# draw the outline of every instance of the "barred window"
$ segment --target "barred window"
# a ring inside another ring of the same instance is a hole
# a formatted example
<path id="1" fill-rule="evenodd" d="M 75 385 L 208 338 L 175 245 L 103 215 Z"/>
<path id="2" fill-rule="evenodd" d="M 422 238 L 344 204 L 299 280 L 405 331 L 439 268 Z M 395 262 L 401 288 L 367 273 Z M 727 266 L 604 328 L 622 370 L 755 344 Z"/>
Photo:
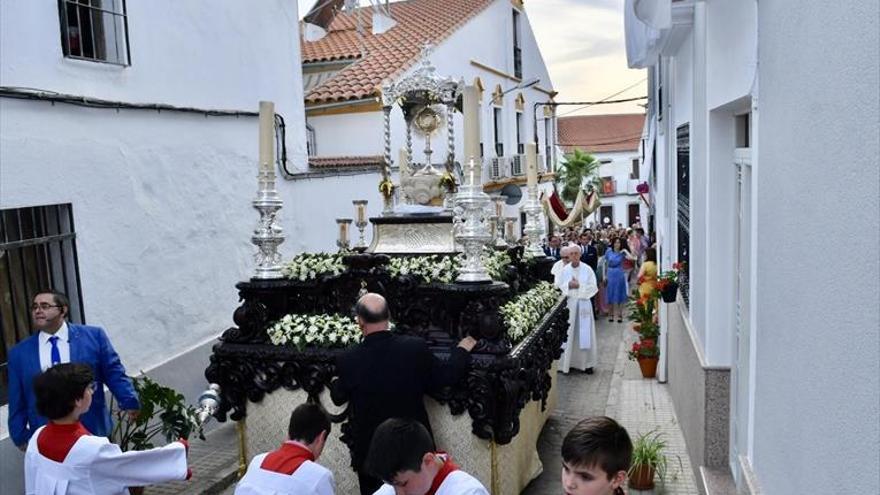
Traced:
<path id="1" fill-rule="evenodd" d="M 689 175 L 690 155 L 689 124 L 685 124 L 677 128 L 676 138 L 677 142 L 677 229 L 678 261 L 685 262 L 685 267 L 679 277 L 679 284 L 684 302 L 689 308 L 689 242 L 690 228 Z"/>
<path id="2" fill-rule="evenodd" d="M 126 0 L 59 0 L 59 11 L 62 49 L 65 57 L 107 63 L 124 66 L 130 66 L 130 57 Z"/>
<path id="3" fill-rule="evenodd" d="M 0 404 L 7 404 L 8 366 L 8 349 L 31 334 L 30 308 L 31 300 L 37 290 L 52 289 L 66 293 L 70 301 L 69 321 L 85 323 L 78 267 L 72 207 L 70 203 L 0 210 L 0 335 Z"/>

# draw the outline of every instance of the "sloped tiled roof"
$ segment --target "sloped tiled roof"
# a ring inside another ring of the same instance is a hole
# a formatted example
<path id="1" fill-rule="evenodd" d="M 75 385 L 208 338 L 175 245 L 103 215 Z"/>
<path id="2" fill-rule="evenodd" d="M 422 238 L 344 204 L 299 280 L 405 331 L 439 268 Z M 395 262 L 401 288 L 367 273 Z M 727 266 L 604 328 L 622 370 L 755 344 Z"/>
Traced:
<path id="1" fill-rule="evenodd" d="M 360 99 L 375 95 L 384 80 L 397 76 L 415 63 L 425 42 L 429 41 L 436 46 L 469 20 L 481 12 L 496 0 L 409 0 L 389 4 L 391 15 L 398 24 L 381 35 L 372 35 L 372 8 L 365 7 L 353 12 L 340 13 L 334 18 L 325 37 L 315 42 L 301 41 L 302 63 L 352 59 L 352 63 L 305 94 L 305 104 L 312 104 Z M 363 23 L 365 56 L 361 57 L 360 38 L 357 33 L 357 16 L 359 12 Z"/>
<path id="2" fill-rule="evenodd" d="M 645 114 L 608 114 L 597 115 L 562 117 L 558 118 L 558 143 L 567 153 L 575 148 L 592 153 L 638 150 L 645 118 Z"/>
<path id="3" fill-rule="evenodd" d="M 384 164 L 384 157 L 379 154 L 374 156 L 344 156 L 322 157 L 310 157 L 308 161 L 311 168 L 322 169 L 356 167 L 365 167 L 380 166 Z"/>

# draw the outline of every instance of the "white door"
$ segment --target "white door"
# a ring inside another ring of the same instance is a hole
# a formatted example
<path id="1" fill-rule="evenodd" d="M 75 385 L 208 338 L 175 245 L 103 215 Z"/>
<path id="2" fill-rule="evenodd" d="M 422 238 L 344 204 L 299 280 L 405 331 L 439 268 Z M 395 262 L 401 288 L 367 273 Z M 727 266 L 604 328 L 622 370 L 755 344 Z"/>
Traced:
<path id="1" fill-rule="evenodd" d="M 751 254 L 751 168 L 749 148 L 737 148 L 735 156 L 734 165 L 736 169 L 736 206 L 735 239 L 736 257 L 735 293 L 736 297 L 734 332 L 736 341 L 734 348 L 735 355 L 731 372 L 730 467 L 738 485 L 741 486 L 742 475 L 739 462 L 740 456 L 750 456 L 750 435 L 752 407 L 752 344 L 750 334 L 750 297 L 751 285 L 750 276 L 752 263 Z"/>

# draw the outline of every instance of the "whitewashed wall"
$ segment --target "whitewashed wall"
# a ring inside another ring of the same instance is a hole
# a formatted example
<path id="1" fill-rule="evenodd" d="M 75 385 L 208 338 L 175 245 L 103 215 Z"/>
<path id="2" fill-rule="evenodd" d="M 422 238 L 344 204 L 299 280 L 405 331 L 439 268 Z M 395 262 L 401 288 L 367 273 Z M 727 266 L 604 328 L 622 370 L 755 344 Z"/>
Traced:
<path id="1" fill-rule="evenodd" d="M 880 316 L 877 302 L 880 289 L 878 206 L 880 177 L 877 164 L 880 153 L 877 95 L 880 51 L 878 2 L 868 0 L 849 3 L 846 8 L 816 0 L 806 0 L 794 8 L 771 2 L 758 2 L 760 142 L 756 192 L 758 208 L 757 297 L 757 390 L 756 394 L 754 468 L 765 493 L 785 494 L 845 492 L 852 493 L 880 493 L 880 421 L 880 361 L 877 356 Z M 807 232 L 819 232 L 837 246 L 817 255 L 816 244 L 803 237 Z M 835 157 L 830 170 L 820 157 Z M 812 193 L 820 183 L 821 195 Z"/>

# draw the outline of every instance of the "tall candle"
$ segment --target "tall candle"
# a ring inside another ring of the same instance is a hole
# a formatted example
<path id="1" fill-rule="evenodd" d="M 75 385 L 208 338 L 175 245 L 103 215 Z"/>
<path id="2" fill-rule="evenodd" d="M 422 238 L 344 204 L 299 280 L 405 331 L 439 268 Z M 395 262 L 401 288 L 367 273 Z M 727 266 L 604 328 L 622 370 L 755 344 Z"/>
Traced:
<path id="1" fill-rule="evenodd" d="M 408 156 L 407 152 L 405 148 L 400 148 L 399 151 L 398 165 L 401 176 L 408 175 L 409 171 Z"/>
<path id="2" fill-rule="evenodd" d="M 496 216 L 500 218 L 502 216 L 503 202 L 503 198 L 494 198 L 495 204 L 495 210 Z"/>
<path id="3" fill-rule="evenodd" d="M 525 147 L 526 151 L 527 175 L 527 187 L 537 186 L 537 145 L 532 141 L 531 143 L 527 143 Z"/>
<path id="4" fill-rule="evenodd" d="M 274 103 L 269 101 L 260 101 L 259 106 L 259 170 L 274 173 Z"/>
<path id="5" fill-rule="evenodd" d="M 466 86 L 462 92 L 463 129 L 464 139 L 464 159 L 465 163 L 472 158 L 478 162 L 481 160 L 480 153 L 480 124 L 479 115 L 480 111 L 479 94 L 477 87 L 473 86 Z M 475 179 L 481 183 L 481 168 L 478 168 L 475 173 Z"/>
<path id="6" fill-rule="evenodd" d="M 470 158 L 468 162 L 469 174 L 469 184 L 472 186 L 476 185 L 475 180 L 475 162 L 473 158 Z"/>

